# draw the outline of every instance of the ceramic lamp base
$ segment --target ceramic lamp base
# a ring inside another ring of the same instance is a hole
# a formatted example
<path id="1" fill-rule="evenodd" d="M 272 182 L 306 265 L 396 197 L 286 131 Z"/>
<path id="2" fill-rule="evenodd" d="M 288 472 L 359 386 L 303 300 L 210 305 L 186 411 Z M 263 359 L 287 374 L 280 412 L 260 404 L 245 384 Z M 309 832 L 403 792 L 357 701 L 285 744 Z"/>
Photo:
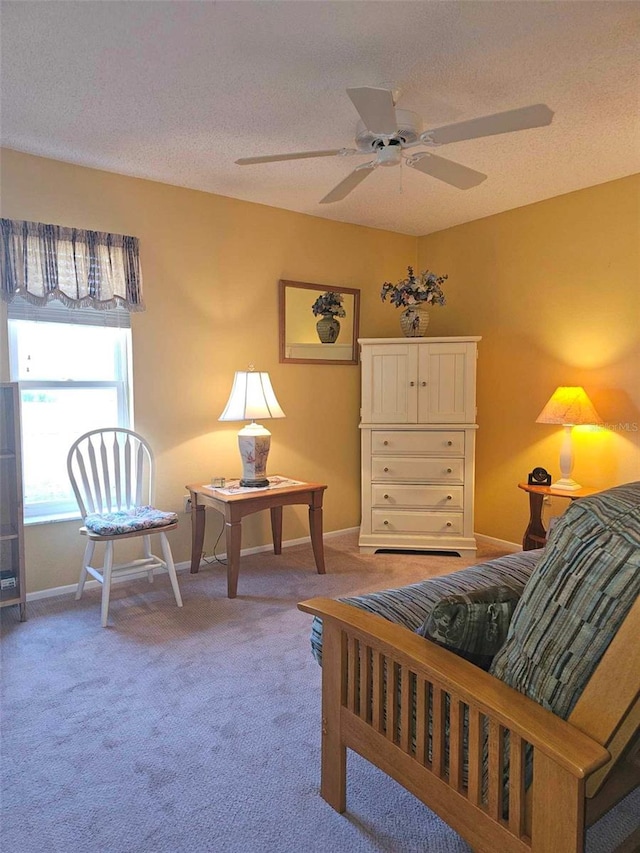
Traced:
<path id="1" fill-rule="evenodd" d="M 270 447 L 271 433 L 261 425 L 253 422 L 238 432 L 238 441 L 240 453 L 242 460 L 242 476 L 239 484 L 244 487 L 258 488 L 268 486 L 269 482 L 266 476 L 266 466 Z"/>
<path id="2" fill-rule="evenodd" d="M 566 424 L 562 426 L 564 430 L 560 456 L 560 468 L 561 478 L 556 482 L 552 484 L 552 488 L 562 490 L 572 491 L 582 488 L 571 476 L 574 465 L 574 457 L 572 445 L 572 425 Z"/>

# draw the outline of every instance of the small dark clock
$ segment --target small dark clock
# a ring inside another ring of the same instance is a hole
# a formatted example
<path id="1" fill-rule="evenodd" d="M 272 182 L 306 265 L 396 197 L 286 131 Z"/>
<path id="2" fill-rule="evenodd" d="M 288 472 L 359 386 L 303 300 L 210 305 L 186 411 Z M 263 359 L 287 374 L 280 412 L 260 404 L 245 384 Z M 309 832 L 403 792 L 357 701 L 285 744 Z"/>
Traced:
<path id="1" fill-rule="evenodd" d="M 528 476 L 528 485 L 542 485 L 551 486 L 551 475 L 542 467 L 536 467 Z"/>

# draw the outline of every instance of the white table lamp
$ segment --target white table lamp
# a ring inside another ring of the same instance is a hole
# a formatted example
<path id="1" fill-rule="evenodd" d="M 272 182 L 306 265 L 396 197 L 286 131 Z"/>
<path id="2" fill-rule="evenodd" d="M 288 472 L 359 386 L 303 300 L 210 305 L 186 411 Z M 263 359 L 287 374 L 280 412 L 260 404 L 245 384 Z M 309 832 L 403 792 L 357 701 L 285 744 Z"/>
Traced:
<path id="1" fill-rule="evenodd" d="M 268 486 L 269 482 L 266 476 L 266 468 L 270 445 L 271 434 L 265 427 L 255 421 L 257 419 L 280 418 L 286 417 L 275 396 L 268 373 L 249 371 L 236 371 L 231 392 L 225 408 L 218 420 L 225 421 L 252 420 L 237 434 L 242 464 L 241 486 L 257 488 Z"/>
<path id="2" fill-rule="evenodd" d="M 574 425 L 590 425 L 601 424 L 602 420 L 596 411 L 586 393 L 582 387 L 574 387 L 560 386 L 554 393 L 536 419 L 537 423 L 560 424 L 564 426 L 564 433 L 560 456 L 560 464 L 561 478 L 556 482 L 552 484 L 552 488 L 567 490 L 576 490 L 582 488 L 571 476 L 573 470 L 574 460 L 571 431 Z"/>

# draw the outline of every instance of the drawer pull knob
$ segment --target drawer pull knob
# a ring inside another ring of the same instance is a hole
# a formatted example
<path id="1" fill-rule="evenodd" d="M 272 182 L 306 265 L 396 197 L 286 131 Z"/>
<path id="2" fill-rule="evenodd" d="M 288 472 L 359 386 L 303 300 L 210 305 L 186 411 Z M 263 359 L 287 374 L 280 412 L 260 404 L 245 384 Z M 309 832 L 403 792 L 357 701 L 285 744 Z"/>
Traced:
<path id="1" fill-rule="evenodd" d="M 426 387 L 427 383 L 426 381 L 422 381 L 421 384 L 422 387 Z"/>
<path id="2" fill-rule="evenodd" d="M 383 443 L 384 446 L 388 446 L 389 443 L 388 440 L 384 440 Z"/>
<path id="3" fill-rule="evenodd" d="M 452 526 L 452 524 L 450 521 L 446 523 L 447 528 Z"/>
<path id="4" fill-rule="evenodd" d="M 452 495 L 447 495 L 447 500 L 452 500 Z"/>
<path id="5" fill-rule="evenodd" d="M 448 441 L 447 442 L 447 446 L 452 446 L 453 442 L 450 440 Z"/>
<path id="6" fill-rule="evenodd" d="M 388 494 L 384 494 L 384 499 L 389 499 L 389 495 Z"/>
<path id="7" fill-rule="evenodd" d="M 384 525 L 389 525 L 389 521 L 388 520 L 384 520 Z"/>
<path id="8" fill-rule="evenodd" d="M 409 385 L 411 386 L 409 387 L 413 387 L 415 386 L 415 382 L 414 381 L 410 381 Z"/>
<path id="9" fill-rule="evenodd" d="M 451 474 L 452 473 L 452 469 L 451 468 L 447 468 L 446 471 L 447 474 Z"/>
<path id="10" fill-rule="evenodd" d="M 384 467 L 383 470 L 385 473 L 389 471 L 388 467 Z"/>

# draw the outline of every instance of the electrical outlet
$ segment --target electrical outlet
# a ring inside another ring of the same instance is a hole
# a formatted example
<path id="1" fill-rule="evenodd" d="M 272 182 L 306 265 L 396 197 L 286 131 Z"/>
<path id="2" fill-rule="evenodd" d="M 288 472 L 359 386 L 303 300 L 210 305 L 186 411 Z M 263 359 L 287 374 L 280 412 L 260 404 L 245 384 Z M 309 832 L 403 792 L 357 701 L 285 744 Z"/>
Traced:
<path id="1" fill-rule="evenodd" d="M 190 513 L 192 509 L 191 499 L 190 495 L 184 495 L 183 498 L 183 511 L 186 513 Z"/>

